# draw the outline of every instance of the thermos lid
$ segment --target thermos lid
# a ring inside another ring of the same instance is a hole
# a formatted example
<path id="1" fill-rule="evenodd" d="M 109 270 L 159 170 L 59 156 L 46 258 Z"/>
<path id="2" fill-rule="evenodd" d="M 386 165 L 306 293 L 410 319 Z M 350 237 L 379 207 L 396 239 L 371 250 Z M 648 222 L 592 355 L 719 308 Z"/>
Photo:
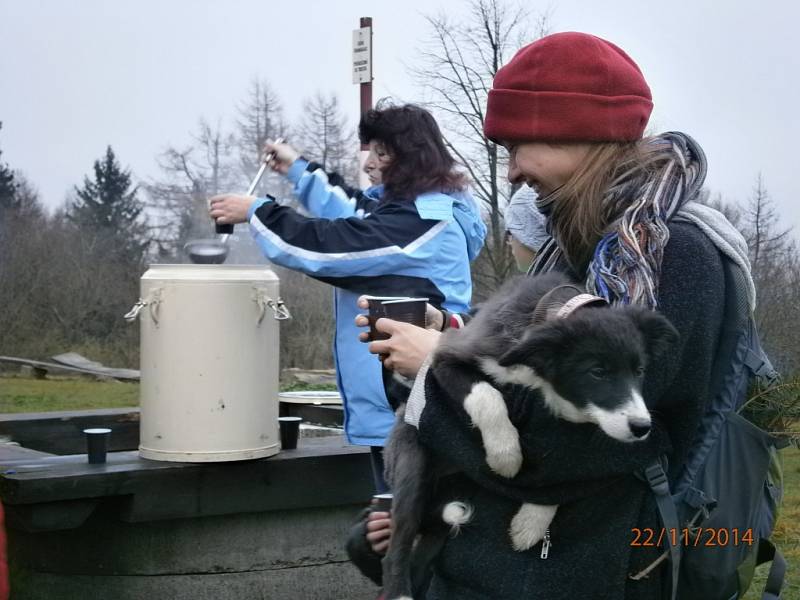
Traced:
<path id="1" fill-rule="evenodd" d="M 142 276 L 142 281 L 208 282 L 278 282 L 278 276 L 266 265 L 232 265 L 170 264 L 152 264 Z"/>

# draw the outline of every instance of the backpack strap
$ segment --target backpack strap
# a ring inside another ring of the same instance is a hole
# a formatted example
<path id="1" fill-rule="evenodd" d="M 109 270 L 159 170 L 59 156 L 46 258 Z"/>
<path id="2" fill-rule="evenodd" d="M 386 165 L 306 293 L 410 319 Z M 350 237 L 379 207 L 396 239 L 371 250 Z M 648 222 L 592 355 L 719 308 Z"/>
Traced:
<path id="1" fill-rule="evenodd" d="M 663 527 L 668 531 L 680 531 L 680 525 L 674 500 L 670 491 L 667 475 L 661 461 L 655 461 L 645 468 L 644 475 L 654 495 L 660 515 Z M 669 554 L 671 569 L 671 589 L 670 596 L 672 600 L 676 600 L 681 557 L 681 548 L 680 543 L 672 545 L 670 535 L 664 535 L 665 547 Z"/>
<path id="2" fill-rule="evenodd" d="M 761 564 L 765 562 L 772 561 L 765 585 L 761 600 L 780 600 L 780 594 L 784 582 L 787 565 L 785 559 L 779 550 L 768 539 L 760 539 L 757 558 L 757 564 Z"/>
<path id="3" fill-rule="evenodd" d="M 780 373 L 774 368 L 762 347 L 755 322 L 752 315 L 750 315 L 748 325 L 750 329 L 750 345 L 744 357 L 744 363 L 753 374 L 756 377 L 765 381 L 768 386 L 775 384 L 780 380 Z"/>

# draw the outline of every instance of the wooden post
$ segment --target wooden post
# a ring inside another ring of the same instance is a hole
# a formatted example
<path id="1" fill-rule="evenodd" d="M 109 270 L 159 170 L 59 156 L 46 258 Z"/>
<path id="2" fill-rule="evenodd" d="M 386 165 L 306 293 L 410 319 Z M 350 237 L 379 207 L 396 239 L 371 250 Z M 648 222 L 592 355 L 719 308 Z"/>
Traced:
<path id="1" fill-rule="evenodd" d="M 360 81 L 360 117 L 372 108 L 372 81 L 374 78 L 373 74 L 372 55 L 372 17 L 362 17 L 360 20 L 360 28 L 370 28 L 369 41 L 369 51 L 368 56 L 369 76 L 366 81 Z M 369 150 L 368 144 L 361 144 L 360 148 L 359 165 L 359 181 L 360 187 L 365 188 L 369 186 L 369 180 L 363 169 Z"/>
<path id="2" fill-rule="evenodd" d="M 370 27 L 370 49 L 369 53 L 370 69 L 370 80 L 360 84 L 360 116 L 363 116 L 366 112 L 372 108 L 372 80 L 374 79 L 372 63 L 372 35 L 371 31 L 372 25 L 372 17 L 362 17 L 360 20 L 360 28 Z M 368 146 L 362 143 L 361 150 L 368 150 Z"/>

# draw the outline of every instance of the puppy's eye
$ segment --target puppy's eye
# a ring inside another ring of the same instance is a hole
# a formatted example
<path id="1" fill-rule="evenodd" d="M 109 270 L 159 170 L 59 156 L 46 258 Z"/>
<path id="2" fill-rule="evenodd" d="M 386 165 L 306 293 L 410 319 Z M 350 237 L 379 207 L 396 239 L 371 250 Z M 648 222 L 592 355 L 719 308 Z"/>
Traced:
<path id="1" fill-rule="evenodd" d="M 645 373 L 645 368 L 644 366 L 640 366 L 636 368 L 635 373 L 637 377 L 644 377 Z"/>
<path id="2" fill-rule="evenodd" d="M 591 376 L 597 379 L 605 379 L 609 373 L 605 369 L 598 367 L 594 367 L 589 372 Z"/>

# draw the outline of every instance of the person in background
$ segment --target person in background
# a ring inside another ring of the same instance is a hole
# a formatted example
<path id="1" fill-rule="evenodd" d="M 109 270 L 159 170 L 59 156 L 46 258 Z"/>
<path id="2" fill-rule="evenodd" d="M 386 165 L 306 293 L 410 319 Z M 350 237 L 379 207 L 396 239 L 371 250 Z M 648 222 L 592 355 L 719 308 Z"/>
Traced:
<path id="1" fill-rule="evenodd" d="M 506 209 L 504 217 L 508 244 L 519 271 L 527 272 L 541 247 L 545 244 L 550 237 L 546 229 L 546 220 L 536 207 L 536 193 L 529 187 L 523 184 L 512 196 Z"/>
<path id="2" fill-rule="evenodd" d="M 726 294 L 723 259 L 739 267 L 747 284 L 750 311 L 754 307 L 755 295 L 744 239 L 720 213 L 697 202 L 706 174 L 706 158 L 699 144 L 679 131 L 643 138 L 652 107 L 651 91 L 636 63 L 618 46 L 592 35 L 572 32 L 552 34 L 522 48 L 496 75 L 488 99 L 484 133 L 509 150 L 509 182 L 530 185 L 538 195 L 536 206 L 546 217 L 552 238 L 541 248 L 529 272 L 534 275 L 556 269 L 568 273 L 613 305 L 637 305 L 660 311 L 679 332 L 679 344 L 644 372 L 643 397 L 653 416 L 651 434 L 634 447 L 609 443 L 591 427 L 571 424 L 535 407 L 535 394 L 524 388 L 509 389 L 504 396 L 523 445 L 523 467 L 513 480 L 503 480 L 469 457 L 483 457 L 458 411 L 459 401 L 448 396 L 447 385 L 429 374 L 425 361 L 437 344 L 439 334 L 380 319 L 376 328 L 392 334 L 390 340 L 371 342 L 370 350 L 407 377 L 417 376 L 405 420 L 418 428 L 420 441 L 459 472 L 438 481 L 435 505 L 452 500 L 469 501 L 475 517 L 446 541 L 434 564 L 426 600 L 467 600 L 600 598 L 618 600 L 665 598 L 669 561 L 658 562 L 661 547 L 632 547 L 631 531 L 660 527 L 653 494 L 637 473 L 665 455 L 670 482 L 679 474 L 707 404 L 716 366 L 728 359 L 719 348 Z M 521 501 L 560 505 L 549 531 L 549 554 L 540 544 L 525 552 L 513 550 L 507 528 Z"/>
<path id="3" fill-rule="evenodd" d="M 359 138 L 371 148 L 364 168 L 375 184 L 363 192 L 343 187 L 341 179 L 328 175 L 319 165 L 303 159 L 287 144 L 267 144 L 267 150 L 277 153 L 271 167 L 292 181 L 297 198 L 311 216 L 304 216 L 289 207 L 278 204 L 274 199 L 224 193 L 210 199 L 210 216 L 219 223 L 249 223 L 252 234 L 266 257 L 277 264 L 299 271 L 334 286 L 335 337 L 333 346 L 338 385 L 344 405 L 346 435 L 350 443 L 371 447 L 376 491 L 385 492 L 381 449 L 395 418 L 385 390 L 381 365 L 357 339 L 354 319 L 359 310 L 355 302 L 360 295 L 427 297 L 434 307 L 462 313 L 468 309 L 472 292 L 470 264 L 482 247 L 486 230 L 466 179 L 445 147 L 439 127 L 429 112 L 415 105 L 386 106 L 366 112 L 359 123 Z"/>

